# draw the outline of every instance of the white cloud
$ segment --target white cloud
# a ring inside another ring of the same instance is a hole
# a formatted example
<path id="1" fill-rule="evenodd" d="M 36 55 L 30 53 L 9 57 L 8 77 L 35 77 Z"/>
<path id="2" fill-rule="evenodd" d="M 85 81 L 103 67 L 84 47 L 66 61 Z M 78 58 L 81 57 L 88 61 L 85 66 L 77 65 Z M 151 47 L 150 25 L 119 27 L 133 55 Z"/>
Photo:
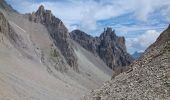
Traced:
<path id="1" fill-rule="evenodd" d="M 168 6 L 166 7 L 170 6 L 170 1 L 168 0 L 139 0 L 137 4 L 138 7 L 136 8 L 135 13 L 135 14 L 139 20 L 147 21 L 148 19 L 152 14 L 153 13 L 157 10 L 158 10 L 162 7 L 164 7 Z"/>
<path id="2" fill-rule="evenodd" d="M 144 51 L 148 46 L 155 42 L 158 37 L 160 34 L 160 32 L 158 32 L 155 30 L 147 30 L 146 32 L 135 38 L 131 38 L 127 39 L 127 47 L 129 48 L 133 48 L 133 50 L 141 51 L 142 49 Z"/>
<path id="3" fill-rule="evenodd" d="M 7 0 L 12 6 L 20 12 L 24 13 L 28 13 L 34 11 L 36 11 L 41 4 L 43 4 L 44 5 L 46 9 L 50 9 L 56 17 L 60 18 L 65 24 L 70 31 L 77 28 L 81 29 L 86 32 L 90 33 L 95 32 L 93 31 L 98 32 L 102 30 L 103 26 L 101 25 L 97 25 L 97 21 L 102 20 L 106 20 L 130 13 L 131 13 L 130 17 L 133 17 L 130 19 L 136 19 L 140 22 L 136 22 L 135 25 L 127 26 L 129 25 L 122 25 L 123 21 L 118 22 L 115 26 L 113 26 L 116 30 L 117 31 L 122 33 L 119 35 L 126 35 L 127 41 L 127 48 L 132 51 L 135 50 L 143 50 L 147 47 L 152 43 L 153 43 L 159 34 L 156 30 L 158 30 L 164 28 L 165 24 L 161 25 L 163 23 L 159 23 L 160 19 L 156 19 L 156 15 L 154 20 L 155 23 L 160 25 L 156 26 L 152 26 L 151 22 L 153 22 L 154 21 L 150 21 L 154 14 L 155 13 L 157 13 L 162 16 L 161 18 L 165 20 L 167 24 L 170 20 L 170 0 L 98 0 L 101 2 L 97 2 L 94 0 L 50 0 L 52 1 L 45 0 L 41 0 L 44 2 L 34 2 L 37 0 Z M 133 32 L 142 31 L 146 31 L 146 32 L 139 36 L 135 37 L 131 38 L 128 37 L 131 31 L 133 34 L 137 34 Z M 107 25 L 103 27 L 107 27 L 109 25 L 105 24 Z"/>
<path id="4" fill-rule="evenodd" d="M 133 15 L 137 18 L 136 19 L 144 21 L 147 21 L 151 14 L 155 11 L 161 7 L 166 5 L 167 7 L 170 3 L 170 0 L 123 0 L 116 0 L 118 1 L 112 0 L 101 0 L 100 2 L 96 2 L 93 0 L 85 0 L 77 1 L 73 0 L 63 1 L 49 1 L 45 0 L 42 2 L 35 2 L 34 0 L 10 0 L 6 0 L 10 3 L 18 10 L 23 13 L 35 11 L 38 7 L 41 4 L 45 5 L 46 9 L 51 9 L 54 14 L 58 17 L 62 19 L 66 25 L 72 29 L 72 24 L 79 24 L 79 28 L 84 29 L 90 30 L 92 31 L 96 29 L 96 21 L 100 20 L 104 20 L 115 17 L 132 12 L 135 13 L 131 15 Z M 169 16 L 167 15 L 169 10 L 169 7 L 165 8 L 162 14 L 164 16 L 168 19 Z M 34 5 L 33 2 L 33 1 L 34 1 Z"/>
<path id="5" fill-rule="evenodd" d="M 164 15 L 165 19 L 165 20 L 170 22 L 170 5 L 164 9 L 162 9 L 161 13 L 163 17 Z"/>
<path id="6" fill-rule="evenodd" d="M 139 19 L 139 20 L 147 21 L 148 15 L 149 14 L 154 11 L 154 8 L 153 7 L 154 5 L 153 5 L 152 0 L 140 0 L 140 1 L 138 1 L 139 3 L 138 4 L 139 4 L 139 6 L 137 7 L 135 14 L 138 20 Z M 142 5 L 140 6 L 140 5 Z M 141 7 L 141 6 L 143 6 Z"/>
<path id="7" fill-rule="evenodd" d="M 144 48 L 148 47 L 148 46 L 154 42 L 155 42 L 155 41 L 159 35 L 159 34 L 160 33 L 155 30 L 147 30 L 149 31 L 145 31 L 147 32 L 143 34 L 139 37 L 138 38 L 136 42 L 139 42 L 140 46 Z"/>

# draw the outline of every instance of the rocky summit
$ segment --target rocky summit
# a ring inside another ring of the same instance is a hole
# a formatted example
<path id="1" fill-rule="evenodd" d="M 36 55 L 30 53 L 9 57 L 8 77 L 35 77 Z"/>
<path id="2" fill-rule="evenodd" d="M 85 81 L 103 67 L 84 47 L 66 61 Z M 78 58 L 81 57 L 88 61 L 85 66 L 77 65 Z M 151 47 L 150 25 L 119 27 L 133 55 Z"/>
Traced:
<path id="1" fill-rule="evenodd" d="M 86 33 L 79 30 L 75 30 L 70 33 L 71 38 L 77 42 L 83 47 L 91 52 L 95 55 L 97 55 L 107 64 L 109 68 L 113 69 L 116 73 L 114 74 L 122 72 L 127 69 L 127 67 L 133 60 L 133 58 L 127 52 L 125 44 L 125 39 L 124 37 L 120 37 L 116 35 L 115 31 L 108 27 L 109 28 L 104 29 L 104 32 L 98 37 L 93 37 L 87 34 Z"/>
<path id="2" fill-rule="evenodd" d="M 132 63 L 129 70 L 117 76 L 112 80 L 104 84 L 100 89 L 94 90 L 87 96 L 85 96 L 83 100 L 164 100 L 169 99 L 170 95 L 170 37 L 170 27 L 168 27 L 159 37 L 155 43 L 153 44 L 145 51 L 143 56 L 138 60 Z"/>
<path id="3" fill-rule="evenodd" d="M 42 4 L 37 11 L 32 13 L 33 14 L 29 14 L 29 20 L 34 22 L 36 23 L 40 23 L 46 26 L 49 32 L 51 37 L 53 38 L 55 45 L 59 48 L 61 52 L 64 56 L 68 64 L 72 67 L 74 68 L 72 69 L 78 70 L 77 59 L 75 55 L 72 47 L 70 41 L 69 34 L 68 30 L 60 19 L 56 18 L 51 12 L 50 10 L 45 10 L 44 6 Z"/>

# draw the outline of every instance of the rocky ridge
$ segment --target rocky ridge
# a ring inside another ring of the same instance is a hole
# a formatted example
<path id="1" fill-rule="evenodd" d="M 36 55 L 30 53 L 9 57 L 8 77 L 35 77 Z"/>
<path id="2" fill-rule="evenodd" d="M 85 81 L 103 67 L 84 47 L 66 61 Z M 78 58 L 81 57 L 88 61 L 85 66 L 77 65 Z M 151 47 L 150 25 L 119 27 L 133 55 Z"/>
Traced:
<path id="1" fill-rule="evenodd" d="M 164 100 L 170 97 L 170 69 L 170 25 L 159 37 L 156 42 L 149 47 L 144 53 L 143 57 L 131 64 L 129 70 L 117 76 L 112 80 L 106 83 L 99 89 L 92 91 L 89 95 L 84 97 L 83 100 L 114 100 L 142 100 Z"/>
<path id="2" fill-rule="evenodd" d="M 116 36 L 115 31 L 110 28 L 106 28 L 102 34 L 98 37 L 93 37 L 84 32 L 83 32 L 79 30 L 75 30 L 70 33 L 71 38 L 80 44 L 80 45 L 94 54 L 99 56 L 108 66 L 110 68 L 114 70 L 118 70 L 115 72 L 119 73 L 125 70 L 128 65 L 133 61 L 133 59 L 127 52 L 125 44 L 125 39 L 124 37 L 120 37 Z"/>
<path id="3" fill-rule="evenodd" d="M 33 14 L 28 14 L 29 16 L 29 20 L 34 22 L 36 23 L 40 23 L 46 26 L 48 31 L 49 31 L 50 35 L 53 40 L 54 44 L 58 47 L 64 57 L 69 65 L 76 71 L 78 71 L 77 59 L 74 53 L 73 49 L 71 45 L 69 34 L 67 29 L 61 20 L 57 18 L 52 14 L 50 10 L 46 10 L 45 11 L 44 6 L 41 5 L 37 11 L 32 13 Z"/>

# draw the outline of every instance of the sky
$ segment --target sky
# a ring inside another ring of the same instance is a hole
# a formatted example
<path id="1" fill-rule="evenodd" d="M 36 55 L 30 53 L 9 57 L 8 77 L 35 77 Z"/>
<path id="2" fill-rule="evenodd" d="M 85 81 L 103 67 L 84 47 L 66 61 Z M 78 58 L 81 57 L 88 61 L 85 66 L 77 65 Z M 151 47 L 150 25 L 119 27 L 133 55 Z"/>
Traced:
<path id="1" fill-rule="evenodd" d="M 79 29 L 93 36 L 99 36 L 103 31 L 105 27 L 112 27 L 115 31 L 118 36 L 124 36 L 126 40 L 126 46 L 129 53 L 134 53 L 135 51 L 142 52 L 150 45 L 155 41 L 162 31 L 166 29 L 166 28 L 170 23 L 170 0 L 6 0 L 11 6 L 19 12 L 24 14 L 25 13 L 29 13 L 37 10 L 40 5 L 44 5 L 46 10 L 47 9 L 51 10 L 54 15 L 62 20 L 68 29 L 71 31 L 75 29 Z"/>

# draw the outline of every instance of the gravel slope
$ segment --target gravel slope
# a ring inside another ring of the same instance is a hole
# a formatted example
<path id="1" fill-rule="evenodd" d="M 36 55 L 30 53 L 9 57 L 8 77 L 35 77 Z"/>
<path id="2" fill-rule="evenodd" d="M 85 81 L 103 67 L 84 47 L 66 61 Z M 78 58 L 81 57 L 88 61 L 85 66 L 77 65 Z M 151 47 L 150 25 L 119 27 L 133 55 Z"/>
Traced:
<path id="1" fill-rule="evenodd" d="M 59 65 L 60 68 L 66 67 L 68 71 L 64 72 L 57 70 L 52 66 L 50 60 L 51 46 L 53 43 L 46 28 L 40 24 L 29 22 L 27 18 L 23 15 L 15 13 L 3 12 L 10 25 L 15 32 L 19 37 L 22 42 L 22 45 L 17 45 L 9 40 L 12 38 L 8 38 L 1 33 L 0 34 L 0 100 L 76 100 L 88 92 L 92 89 L 99 87 L 103 82 L 109 80 L 111 76 L 111 72 L 101 60 L 89 52 L 85 50 L 80 46 L 76 43 L 73 42 L 74 49 L 79 61 L 80 72 L 76 72 L 71 69 L 69 69 L 68 65 L 64 63 Z M 58 59 L 65 62 L 61 55 Z M 42 61 L 42 54 L 44 59 L 46 59 Z M 56 48 L 57 51 L 57 47 Z"/>

